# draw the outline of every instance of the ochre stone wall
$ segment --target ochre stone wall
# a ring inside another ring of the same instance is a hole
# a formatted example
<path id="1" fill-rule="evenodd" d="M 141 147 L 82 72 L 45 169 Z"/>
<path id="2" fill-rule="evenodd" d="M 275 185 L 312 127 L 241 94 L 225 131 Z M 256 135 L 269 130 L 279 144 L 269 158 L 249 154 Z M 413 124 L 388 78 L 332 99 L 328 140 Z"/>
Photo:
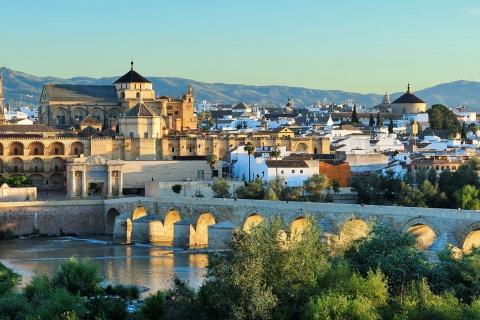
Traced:
<path id="1" fill-rule="evenodd" d="M 60 202 L 20 202 L 0 203 L 0 229 L 5 231 L 9 229 L 16 235 L 31 234 L 34 229 L 38 229 L 41 234 L 58 235 L 61 229 L 64 233 L 83 234 L 105 234 L 105 222 L 103 201 L 62 201 Z"/>

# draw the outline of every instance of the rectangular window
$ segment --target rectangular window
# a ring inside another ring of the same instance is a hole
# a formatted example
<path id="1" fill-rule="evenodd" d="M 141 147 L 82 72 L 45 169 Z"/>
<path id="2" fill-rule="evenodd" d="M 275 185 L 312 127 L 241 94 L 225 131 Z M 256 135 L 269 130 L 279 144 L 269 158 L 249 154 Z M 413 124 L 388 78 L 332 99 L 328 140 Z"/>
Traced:
<path id="1" fill-rule="evenodd" d="M 303 173 L 303 170 L 300 170 L 300 173 Z"/>
<path id="2" fill-rule="evenodd" d="M 148 132 L 144 132 L 144 138 L 148 138 Z"/>
<path id="3" fill-rule="evenodd" d="M 292 170 L 292 173 L 295 173 L 295 170 Z"/>
<path id="4" fill-rule="evenodd" d="M 54 154 L 57 155 L 59 154 L 59 149 L 57 148 L 54 149 Z"/>
<path id="5" fill-rule="evenodd" d="M 13 170 L 14 168 L 14 173 L 17 173 L 18 171 L 18 166 L 14 166 Z"/>
<path id="6" fill-rule="evenodd" d="M 79 153 L 79 149 L 78 148 L 74 148 L 74 154 L 78 155 Z"/>
<path id="7" fill-rule="evenodd" d="M 14 148 L 14 155 L 18 155 L 18 148 Z"/>
<path id="8" fill-rule="evenodd" d="M 134 133 L 133 132 L 129 132 L 131 133 L 129 134 L 130 138 L 134 138 Z"/>
<path id="9" fill-rule="evenodd" d="M 39 153 L 39 152 L 38 148 L 34 148 L 34 155 L 38 155 Z"/>
<path id="10" fill-rule="evenodd" d="M 173 146 L 171 150 L 173 150 L 171 152 L 173 153 L 175 151 L 174 148 Z"/>
<path id="11" fill-rule="evenodd" d="M 281 174 L 284 174 L 284 170 L 281 170 Z"/>
<path id="12" fill-rule="evenodd" d="M 58 165 L 55 165 L 55 170 L 54 168 L 55 172 L 59 172 L 59 169 Z"/>
<path id="13" fill-rule="evenodd" d="M 35 166 L 35 167 L 34 171 L 37 172 L 39 172 L 39 170 L 38 166 Z"/>

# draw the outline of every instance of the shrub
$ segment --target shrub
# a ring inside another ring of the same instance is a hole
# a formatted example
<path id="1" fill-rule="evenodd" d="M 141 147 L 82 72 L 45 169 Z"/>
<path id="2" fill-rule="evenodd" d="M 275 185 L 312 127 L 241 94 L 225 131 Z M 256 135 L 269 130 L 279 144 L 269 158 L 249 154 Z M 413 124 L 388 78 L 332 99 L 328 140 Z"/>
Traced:
<path id="1" fill-rule="evenodd" d="M 98 274 L 98 266 L 92 264 L 91 260 L 87 259 L 82 261 L 78 261 L 72 258 L 65 263 L 61 263 L 57 272 L 53 275 L 52 280 L 54 287 L 63 287 L 70 293 L 74 295 L 91 296 L 101 290 L 100 285 L 101 280 L 102 280 Z"/>

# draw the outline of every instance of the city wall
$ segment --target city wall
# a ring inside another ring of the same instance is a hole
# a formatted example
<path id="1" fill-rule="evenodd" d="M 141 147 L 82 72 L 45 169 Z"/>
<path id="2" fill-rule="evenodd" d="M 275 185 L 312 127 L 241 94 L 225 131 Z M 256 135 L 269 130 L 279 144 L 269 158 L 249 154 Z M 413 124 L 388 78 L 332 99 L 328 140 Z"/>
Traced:
<path id="1" fill-rule="evenodd" d="M 69 201 L 47 202 L 34 201 L 32 202 L 0 202 L 0 229 L 4 231 L 9 229 L 16 235 L 32 234 L 36 229 L 40 234 L 58 235 L 62 232 L 69 234 L 105 234 L 104 203 L 100 200 L 85 200 L 83 201 Z"/>

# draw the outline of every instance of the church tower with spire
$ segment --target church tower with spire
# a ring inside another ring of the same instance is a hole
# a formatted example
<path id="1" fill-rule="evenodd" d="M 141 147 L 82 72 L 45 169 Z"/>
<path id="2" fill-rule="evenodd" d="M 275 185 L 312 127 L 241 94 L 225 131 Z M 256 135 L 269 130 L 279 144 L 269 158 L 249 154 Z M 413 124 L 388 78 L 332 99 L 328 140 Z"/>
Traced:
<path id="1" fill-rule="evenodd" d="M 1 73 L 0 75 L 0 125 L 5 125 L 6 123 L 4 110 L 3 103 L 3 81 Z"/>

